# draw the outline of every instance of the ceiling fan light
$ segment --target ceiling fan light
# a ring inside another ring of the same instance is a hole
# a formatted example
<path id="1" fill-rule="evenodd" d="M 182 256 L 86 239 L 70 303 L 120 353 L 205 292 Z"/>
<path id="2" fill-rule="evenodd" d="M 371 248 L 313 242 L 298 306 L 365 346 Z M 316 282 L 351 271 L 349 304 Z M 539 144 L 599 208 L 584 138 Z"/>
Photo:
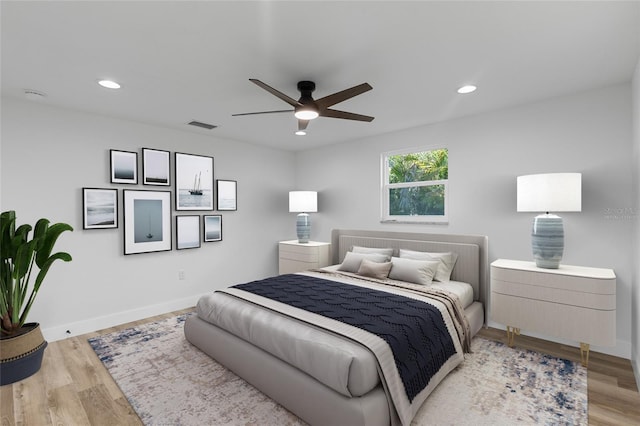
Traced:
<path id="1" fill-rule="evenodd" d="M 311 120 L 316 118 L 320 115 L 317 111 L 310 109 L 298 109 L 294 114 L 297 119 L 304 120 Z"/>
<path id="2" fill-rule="evenodd" d="M 295 135 L 302 136 L 306 135 L 306 131 L 302 130 L 299 130 L 295 132 Z"/>

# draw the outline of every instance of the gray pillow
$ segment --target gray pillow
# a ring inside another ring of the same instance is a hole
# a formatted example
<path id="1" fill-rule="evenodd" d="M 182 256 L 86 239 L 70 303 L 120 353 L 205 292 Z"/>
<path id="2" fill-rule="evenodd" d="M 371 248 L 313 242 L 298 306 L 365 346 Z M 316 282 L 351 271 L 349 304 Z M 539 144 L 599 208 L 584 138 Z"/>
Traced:
<path id="1" fill-rule="evenodd" d="M 439 253 L 414 251 L 410 250 L 400 249 L 399 254 L 400 258 L 404 258 L 418 260 L 436 260 L 440 262 L 438 269 L 434 277 L 435 281 L 445 282 L 450 280 L 451 274 L 457 260 L 459 254 L 452 252 L 445 252 Z"/>
<path id="2" fill-rule="evenodd" d="M 391 257 L 392 267 L 388 277 L 395 280 L 396 280 L 425 285 L 430 285 L 437 270 L 440 263 L 439 261 L 418 260 L 395 257 Z"/>
<path id="3" fill-rule="evenodd" d="M 342 263 L 338 268 L 339 271 L 341 271 L 357 273 L 360 267 L 360 265 L 363 259 L 367 259 L 373 262 L 387 262 L 390 258 L 387 256 L 382 254 L 372 253 L 359 253 L 347 252 L 344 259 Z"/>
<path id="4" fill-rule="evenodd" d="M 351 251 L 355 253 L 375 253 L 387 255 L 389 259 L 392 257 L 394 250 L 393 248 L 376 248 L 357 246 L 353 246 Z"/>
<path id="5" fill-rule="evenodd" d="M 360 275 L 380 279 L 386 279 L 388 276 L 392 266 L 392 262 L 374 262 L 365 258 L 366 259 L 362 259 L 360 266 L 357 273 Z"/>

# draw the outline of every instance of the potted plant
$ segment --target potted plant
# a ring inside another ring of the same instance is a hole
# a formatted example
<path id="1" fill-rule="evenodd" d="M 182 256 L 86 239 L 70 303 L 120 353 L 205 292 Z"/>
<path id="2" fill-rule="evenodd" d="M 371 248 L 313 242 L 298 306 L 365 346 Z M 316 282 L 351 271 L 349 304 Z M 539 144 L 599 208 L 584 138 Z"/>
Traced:
<path id="1" fill-rule="evenodd" d="M 52 264 L 57 260 L 68 262 L 72 260 L 71 256 L 66 252 L 51 253 L 59 236 L 65 231 L 73 231 L 72 227 L 64 222 L 50 225 L 50 221 L 44 218 L 37 221 L 35 228 L 28 224 L 23 224 L 16 228 L 16 211 L 5 211 L 0 214 L 0 314 L 1 324 L 0 347 L 0 385 L 12 383 L 30 376 L 40 369 L 43 354 L 47 344 L 43 337 L 38 323 L 27 323 L 27 317 L 37 294 Z M 33 237 L 29 240 L 29 234 L 33 229 Z"/>

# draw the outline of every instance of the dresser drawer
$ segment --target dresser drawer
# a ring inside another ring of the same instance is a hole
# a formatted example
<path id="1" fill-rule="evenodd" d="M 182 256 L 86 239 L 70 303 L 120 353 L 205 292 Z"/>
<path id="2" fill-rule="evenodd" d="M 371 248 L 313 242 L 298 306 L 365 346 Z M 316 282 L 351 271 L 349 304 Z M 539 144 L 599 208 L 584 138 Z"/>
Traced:
<path id="1" fill-rule="evenodd" d="M 504 281 L 495 277 L 492 280 L 492 292 L 500 294 L 551 302 L 574 306 L 584 307 L 592 309 L 607 310 L 616 310 L 616 297 L 615 292 L 606 294 L 566 289 L 560 285 L 553 287 L 514 281 Z M 601 285 L 604 288 L 609 286 Z"/>
<path id="2" fill-rule="evenodd" d="M 494 280 L 525 285 L 550 288 L 576 292 L 582 292 L 606 295 L 615 295 L 616 289 L 616 280 L 615 275 L 601 274 L 594 276 L 587 276 L 584 274 L 573 274 L 574 269 L 571 267 L 561 267 L 561 269 L 545 271 L 537 270 L 515 269 L 493 265 L 491 273 Z M 580 272 L 587 272 L 585 268 L 581 268 Z"/>

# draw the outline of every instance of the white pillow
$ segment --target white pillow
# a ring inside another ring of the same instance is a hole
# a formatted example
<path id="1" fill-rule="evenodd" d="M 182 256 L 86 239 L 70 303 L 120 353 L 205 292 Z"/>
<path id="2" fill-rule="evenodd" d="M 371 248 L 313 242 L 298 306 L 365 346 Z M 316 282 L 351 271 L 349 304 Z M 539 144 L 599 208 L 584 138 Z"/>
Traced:
<path id="1" fill-rule="evenodd" d="M 386 279 L 388 276 L 393 263 L 389 262 L 374 262 L 365 258 L 366 259 L 362 259 L 360 266 L 357 273 L 360 275 L 380 279 Z"/>
<path id="2" fill-rule="evenodd" d="M 391 258 L 392 266 L 389 276 L 389 278 L 396 280 L 426 285 L 432 284 L 431 283 L 440 263 L 439 261 L 416 260 L 404 258 L 393 257 Z"/>
<path id="3" fill-rule="evenodd" d="M 404 258 L 418 260 L 436 260 L 440 262 L 438 269 L 434 277 L 435 281 L 445 282 L 450 280 L 451 274 L 457 260 L 458 254 L 453 252 L 433 253 L 400 249 L 399 254 L 400 258 Z"/>
<path id="4" fill-rule="evenodd" d="M 374 253 L 387 255 L 389 259 L 390 259 L 393 254 L 394 249 L 392 248 L 376 248 L 357 246 L 353 246 L 351 251 L 354 253 Z"/>
<path id="5" fill-rule="evenodd" d="M 376 253 L 359 253 L 347 252 L 343 261 L 337 270 L 342 271 L 357 273 L 360 267 L 360 265 L 363 259 L 367 259 L 373 262 L 377 262 L 379 263 L 388 261 L 389 257 L 385 255 Z"/>

